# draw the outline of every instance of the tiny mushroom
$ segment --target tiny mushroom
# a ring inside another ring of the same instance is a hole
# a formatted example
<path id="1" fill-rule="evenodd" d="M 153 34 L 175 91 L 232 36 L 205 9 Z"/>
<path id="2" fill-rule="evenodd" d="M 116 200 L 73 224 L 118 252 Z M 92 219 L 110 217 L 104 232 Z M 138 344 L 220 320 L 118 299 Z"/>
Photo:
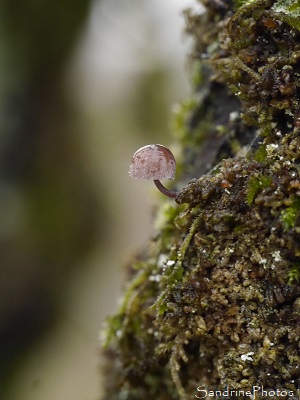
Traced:
<path id="1" fill-rule="evenodd" d="M 177 193 L 169 190 L 162 185 L 159 179 L 174 179 L 176 167 L 176 161 L 171 151 L 163 145 L 157 144 L 150 144 L 152 145 L 147 145 L 139 149 L 134 153 L 131 164 L 130 163 L 129 175 L 134 178 L 139 179 L 153 180 L 157 188 L 164 194 L 169 197 L 173 198 L 177 197 Z"/>

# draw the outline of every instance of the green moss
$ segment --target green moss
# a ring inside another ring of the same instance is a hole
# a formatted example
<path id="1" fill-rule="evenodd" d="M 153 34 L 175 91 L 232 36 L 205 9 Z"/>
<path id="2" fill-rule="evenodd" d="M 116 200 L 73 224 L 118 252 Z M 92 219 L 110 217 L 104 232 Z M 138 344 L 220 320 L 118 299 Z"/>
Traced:
<path id="1" fill-rule="evenodd" d="M 268 176 L 264 176 L 260 174 L 252 176 L 251 176 L 249 180 L 248 179 L 247 194 L 247 202 L 250 206 L 253 203 L 255 196 L 265 188 L 271 185 L 272 181 L 272 178 Z"/>
<path id="2" fill-rule="evenodd" d="M 161 206 L 157 211 L 156 219 L 154 225 L 156 230 L 161 233 L 160 238 L 162 239 L 166 236 L 167 238 L 169 233 L 173 234 L 174 228 L 174 223 L 178 227 L 184 226 L 188 223 L 188 219 L 186 213 L 187 208 L 186 205 L 179 206 L 179 208 L 176 204 L 169 202 L 164 202 Z M 166 242 L 164 247 L 168 246 Z"/>
<path id="3" fill-rule="evenodd" d="M 122 303 L 120 307 L 119 311 L 115 316 L 108 318 L 107 322 L 107 326 L 103 334 L 103 347 L 106 348 L 109 346 L 116 337 L 121 337 L 126 331 L 129 320 L 134 312 L 134 304 L 136 301 L 139 290 L 142 286 L 149 275 L 149 269 L 155 268 L 150 262 L 147 269 L 145 264 L 139 263 L 137 262 L 134 266 L 138 271 L 133 279 L 128 286 L 123 296 Z M 139 333 L 140 322 L 139 324 L 136 317 L 132 322 L 130 330 Z"/>
<path id="4" fill-rule="evenodd" d="M 261 144 L 258 149 L 255 153 L 254 155 L 254 159 L 259 162 L 263 162 L 265 161 L 267 157 L 267 153 L 266 146 L 262 144 Z"/>
<path id="5" fill-rule="evenodd" d="M 234 1 L 235 7 L 236 11 L 237 10 L 243 6 L 251 4 L 256 2 L 258 0 L 236 0 Z"/>
<path id="6" fill-rule="evenodd" d="M 290 269 L 288 272 L 288 284 L 290 284 L 290 285 L 295 282 L 299 283 L 300 277 L 300 263 L 295 263 Z"/>
<path id="7" fill-rule="evenodd" d="M 300 199 L 298 198 L 293 201 L 292 205 L 282 210 L 281 215 L 281 221 L 283 225 L 283 226 L 286 231 L 295 227 L 295 224 L 297 219 L 300 215 Z"/>
<path id="8" fill-rule="evenodd" d="M 279 15 L 282 19 L 293 27 L 299 30 L 300 30 L 300 1 L 298 0 L 277 0 L 272 7 L 272 8 L 275 12 L 279 13 Z"/>
<path id="9" fill-rule="evenodd" d="M 248 2 L 239 9 L 228 24 L 227 50 L 230 56 L 216 58 L 216 66 L 219 70 L 222 77 L 230 84 L 230 88 L 238 95 L 245 107 L 244 119 L 250 121 L 261 128 L 261 133 L 266 136 L 273 135 L 277 126 L 289 124 L 291 118 L 299 108 L 299 99 L 297 92 L 296 64 L 299 54 L 298 28 L 299 30 L 298 2 L 279 1 L 270 8 L 271 2 L 267 0 Z M 284 77 L 287 71 L 291 78 L 287 81 Z M 283 38 L 290 37 L 290 42 Z"/>
<path id="10" fill-rule="evenodd" d="M 175 203 L 158 208 L 159 216 L 154 237 L 150 240 L 136 270 L 134 261 L 130 264 L 129 286 L 114 325 L 107 361 L 106 399 L 121 400 L 120 394 L 130 400 L 150 397 L 159 400 L 184 400 L 194 397 L 197 386 L 203 382 L 209 387 L 247 389 L 258 383 L 268 388 L 279 387 L 295 391 L 299 389 L 300 286 L 296 284 L 300 269 L 297 262 L 300 252 L 298 218 L 300 205 L 299 134 L 299 65 L 300 37 L 297 30 L 272 9 L 273 1 L 239 2 L 240 7 L 234 15 L 232 2 L 204 1 L 209 11 L 203 15 L 186 14 L 188 30 L 193 34 L 195 41 L 194 57 L 201 69 L 202 87 L 194 81 L 197 93 L 181 107 L 175 117 L 175 134 L 182 151 L 182 179 L 188 182 L 177 195 Z M 259 140 L 263 140 L 258 149 L 253 151 Z M 207 58 L 206 70 L 203 61 Z"/>
<path id="11" fill-rule="evenodd" d="M 189 232 L 184 239 L 178 251 L 172 252 L 169 258 L 174 264 L 167 274 L 165 276 L 165 284 L 166 288 L 162 292 L 155 303 L 153 307 L 156 307 L 159 315 L 164 314 L 164 313 L 168 307 L 165 301 L 166 294 L 173 289 L 178 282 L 182 282 L 183 278 L 184 272 L 183 262 L 185 257 L 191 241 L 197 229 L 201 219 L 202 218 L 198 216 L 193 222 L 190 228 Z"/>
<path id="12" fill-rule="evenodd" d="M 194 87 L 196 88 L 201 86 L 203 83 L 205 78 L 204 77 L 202 72 L 202 68 L 203 62 L 198 60 L 196 60 L 192 63 L 191 70 L 191 82 L 193 86 Z"/>

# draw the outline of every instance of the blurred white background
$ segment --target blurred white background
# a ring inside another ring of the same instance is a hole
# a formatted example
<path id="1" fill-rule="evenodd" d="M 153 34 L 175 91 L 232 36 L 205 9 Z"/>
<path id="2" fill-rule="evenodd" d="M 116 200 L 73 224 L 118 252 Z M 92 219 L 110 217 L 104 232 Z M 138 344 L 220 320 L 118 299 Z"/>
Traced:
<path id="1" fill-rule="evenodd" d="M 158 195 L 150 182 L 134 181 L 127 176 L 131 156 L 136 149 L 151 142 L 173 144 L 169 126 L 173 106 L 184 99 L 190 92 L 188 80 L 187 59 L 191 43 L 184 35 L 184 18 L 181 13 L 185 7 L 200 7 L 196 0 L 103 0 L 93 2 L 90 12 L 90 17 L 75 49 L 66 74 L 66 84 L 77 112 L 81 114 L 82 128 L 88 155 L 88 163 L 101 197 L 106 205 L 107 215 L 97 250 L 92 254 L 83 267 L 74 273 L 65 294 L 64 306 L 59 323 L 35 349 L 16 374 L 14 389 L 10 400 L 95 400 L 100 398 L 99 349 L 99 333 L 105 317 L 116 310 L 123 276 L 123 266 L 133 253 L 142 247 L 151 233 L 151 207 Z"/>

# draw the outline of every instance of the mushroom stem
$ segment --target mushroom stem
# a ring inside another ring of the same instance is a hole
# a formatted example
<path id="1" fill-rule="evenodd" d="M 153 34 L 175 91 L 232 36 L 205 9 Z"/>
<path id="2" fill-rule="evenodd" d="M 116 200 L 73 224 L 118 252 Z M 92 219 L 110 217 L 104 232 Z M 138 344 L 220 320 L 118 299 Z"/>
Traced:
<path id="1" fill-rule="evenodd" d="M 155 179 L 154 182 L 154 183 L 160 192 L 161 192 L 165 195 L 171 198 L 176 198 L 177 194 L 176 192 L 168 190 L 159 180 Z"/>

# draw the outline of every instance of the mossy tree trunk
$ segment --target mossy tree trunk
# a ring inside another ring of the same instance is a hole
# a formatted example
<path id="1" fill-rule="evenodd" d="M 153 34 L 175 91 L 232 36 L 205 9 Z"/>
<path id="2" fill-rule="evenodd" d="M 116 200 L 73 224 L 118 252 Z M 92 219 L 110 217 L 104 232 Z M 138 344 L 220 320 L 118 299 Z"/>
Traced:
<path id="1" fill-rule="evenodd" d="M 222 393 L 221 398 L 265 398 L 262 387 L 270 398 L 297 399 L 300 386 L 300 289 L 298 281 L 300 276 L 300 96 L 300 48 L 299 3 L 287 0 L 227 1 L 205 0 L 206 12 L 202 15 L 186 13 L 187 29 L 195 39 L 193 58 L 198 73 L 195 79 L 195 96 L 185 103 L 174 119 L 177 137 L 182 147 L 181 179 L 193 178 L 177 196 L 176 203 L 164 202 L 158 210 L 159 229 L 141 254 L 128 268 L 128 286 L 119 312 L 108 321 L 106 351 L 106 398 L 138 400 L 148 398 L 161 400 L 221 397 L 212 390 L 239 389 L 240 393 Z"/>

